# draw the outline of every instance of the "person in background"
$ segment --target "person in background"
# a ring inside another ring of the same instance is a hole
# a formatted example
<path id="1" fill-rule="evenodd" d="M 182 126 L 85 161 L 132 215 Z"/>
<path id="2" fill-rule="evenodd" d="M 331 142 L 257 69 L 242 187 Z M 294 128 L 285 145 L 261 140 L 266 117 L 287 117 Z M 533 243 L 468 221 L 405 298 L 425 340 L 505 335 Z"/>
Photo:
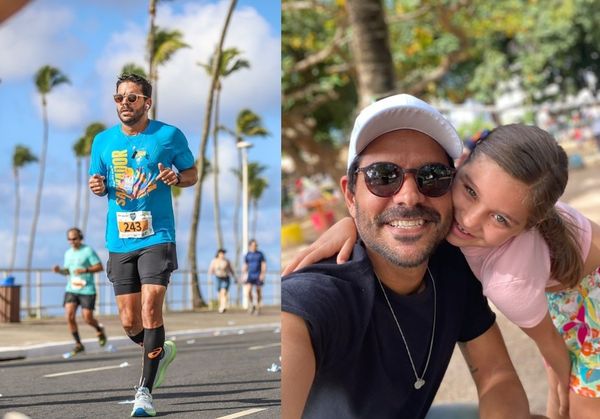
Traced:
<path id="1" fill-rule="evenodd" d="M 237 281 L 236 275 L 232 268 L 230 261 L 225 257 L 226 249 L 218 249 L 214 259 L 210 263 L 208 271 L 208 275 L 214 275 L 216 281 L 219 301 L 219 305 L 218 309 L 219 313 L 224 313 L 228 307 L 228 292 L 230 285 L 230 275 Z"/>
<path id="2" fill-rule="evenodd" d="M 262 299 L 262 287 L 264 284 L 266 273 L 266 259 L 263 253 L 257 249 L 257 244 L 256 240 L 252 239 L 249 242 L 249 250 L 245 256 L 242 271 L 244 277 L 246 278 L 244 291 L 249 305 L 248 312 L 251 314 L 260 314 Z M 253 289 L 255 290 L 256 300 L 253 297 Z"/>
<path id="3" fill-rule="evenodd" d="M 96 289 L 94 281 L 94 273 L 103 271 L 103 266 L 96 252 L 89 246 L 83 243 L 83 235 L 80 229 L 74 227 L 67 230 L 67 239 L 71 246 L 65 253 L 62 268 L 56 264 L 53 268 L 53 272 L 68 276 L 63 303 L 68 327 L 75 341 L 75 346 L 68 355 L 73 356 L 85 350 L 80 337 L 76 320 L 77 307 L 82 306 L 82 316 L 85 322 L 95 329 L 101 347 L 105 345 L 107 341 L 104 329 L 94 316 Z"/>

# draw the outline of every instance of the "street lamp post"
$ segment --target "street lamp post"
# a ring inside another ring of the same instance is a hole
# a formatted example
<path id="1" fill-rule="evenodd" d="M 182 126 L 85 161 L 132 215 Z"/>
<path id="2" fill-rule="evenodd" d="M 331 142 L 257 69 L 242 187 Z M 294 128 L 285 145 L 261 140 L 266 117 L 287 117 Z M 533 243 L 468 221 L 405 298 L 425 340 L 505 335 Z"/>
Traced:
<path id="1" fill-rule="evenodd" d="M 249 222 L 248 224 L 249 200 L 248 169 L 248 164 L 247 149 L 253 146 L 253 143 L 242 141 L 237 143 L 237 147 L 241 150 L 242 158 L 242 254 L 245 255 L 248 250 L 248 243 L 249 239 L 248 235 L 249 229 L 248 230 Z"/>
<path id="2" fill-rule="evenodd" d="M 248 166 L 247 149 L 252 147 L 252 143 L 242 141 L 237 143 L 237 147 L 241 150 L 242 160 L 242 215 L 242 261 L 248 250 L 248 203 L 249 199 L 248 182 Z M 249 297 L 247 288 L 244 287 L 242 302 L 242 308 L 247 309 L 249 305 Z M 243 266 L 243 263 L 239 266 Z"/>

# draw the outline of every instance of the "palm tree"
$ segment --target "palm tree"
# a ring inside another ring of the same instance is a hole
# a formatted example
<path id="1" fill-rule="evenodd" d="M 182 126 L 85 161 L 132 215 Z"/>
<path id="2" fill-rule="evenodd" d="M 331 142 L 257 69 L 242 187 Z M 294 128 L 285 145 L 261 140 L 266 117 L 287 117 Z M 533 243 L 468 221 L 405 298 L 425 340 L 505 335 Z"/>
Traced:
<path id="1" fill-rule="evenodd" d="M 47 95 L 57 86 L 66 83 L 70 83 L 69 79 L 58 69 L 48 65 L 39 68 L 34 78 L 37 90 L 41 97 L 43 124 L 43 138 L 42 147 L 40 155 L 40 171 L 39 175 L 34 208 L 27 259 L 26 286 L 27 284 L 27 307 L 29 307 L 31 294 L 30 273 L 32 265 L 33 250 L 34 250 L 37 226 L 39 215 L 44 180 L 48 139 L 48 124 L 47 101 Z"/>
<path id="2" fill-rule="evenodd" d="M 84 178 L 87 179 L 90 163 L 91 148 L 95 136 L 106 129 L 106 127 L 103 123 L 99 122 L 93 122 L 87 126 L 84 135 L 85 142 L 84 153 L 84 159 L 85 165 Z M 89 192 L 85 194 L 81 230 L 84 234 L 86 233 L 87 225 L 89 214 L 89 200 L 90 194 Z"/>
<path id="3" fill-rule="evenodd" d="M 220 98 L 222 86 L 221 79 L 243 68 L 250 68 L 249 61 L 237 57 L 242 53 L 236 48 L 228 48 L 222 51 L 220 68 L 218 70 L 218 77 L 216 84 L 214 111 L 213 134 L 213 157 L 212 161 L 213 167 L 213 191 L 214 195 L 213 206 L 213 210 L 217 240 L 217 248 L 224 248 L 220 218 L 219 192 L 219 175 L 218 152 L 219 111 L 220 109 Z M 214 64 L 214 60 L 217 50 L 211 58 L 207 64 L 199 63 L 206 71 L 210 75 Z"/>
<path id="4" fill-rule="evenodd" d="M 262 122 L 260 117 L 252 111 L 248 109 L 243 109 L 238 115 L 236 121 L 236 126 L 235 131 L 222 126 L 222 129 L 230 133 L 236 140 L 236 144 L 242 142 L 245 137 L 264 137 L 269 135 L 267 129 L 263 127 Z M 241 199 L 242 181 L 240 176 L 237 183 L 236 201 L 234 213 L 233 226 L 234 240 L 236 244 L 236 256 L 235 263 L 236 269 L 239 269 L 240 256 L 241 252 L 241 244 L 239 238 L 239 222 L 241 203 Z M 242 173 L 242 162 L 241 149 L 238 148 L 238 172 Z"/>
<path id="5" fill-rule="evenodd" d="M 347 0 L 345 4 L 351 29 L 351 47 L 356 67 L 357 90 L 359 98 L 359 104 L 358 109 L 362 109 L 375 99 L 383 97 L 393 92 L 395 88 L 395 75 L 394 64 L 390 47 L 387 24 L 385 20 L 385 4 L 380 0 Z"/>
<path id="6" fill-rule="evenodd" d="M 253 217 L 251 230 L 252 232 L 251 237 L 256 237 L 256 229 L 258 214 L 258 203 L 265 189 L 269 186 L 268 181 L 266 178 L 260 176 L 267 167 L 257 162 L 250 162 L 248 165 L 248 180 L 249 188 L 248 186 L 249 199 L 252 206 Z M 237 169 L 233 169 L 234 176 L 240 181 L 242 181 L 242 172 Z"/>
<path id="7" fill-rule="evenodd" d="M 259 176 L 267 167 L 255 162 L 249 164 L 248 170 L 249 174 L 249 197 L 252 208 L 253 215 L 252 220 L 252 237 L 256 237 L 257 229 L 256 231 L 258 214 L 258 203 L 268 185 L 269 187 L 268 180 L 264 177 Z"/>
<path id="8" fill-rule="evenodd" d="M 192 217 L 189 245 L 188 258 L 189 266 L 191 270 L 192 280 L 192 297 L 193 307 L 200 307 L 205 305 L 200 292 L 198 277 L 196 250 L 197 238 L 200 215 L 202 191 L 205 170 L 204 169 L 207 142 L 212 112 L 214 95 L 219 77 L 218 72 L 221 60 L 221 55 L 225 37 L 237 0 L 230 0 L 229 6 L 214 57 L 214 65 L 211 74 L 211 82 L 206 102 L 203 129 L 199 147 L 197 162 L 199 177 L 194 189 L 194 207 Z"/>
<path id="9" fill-rule="evenodd" d="M 150 81 L 153 86 L 153 105 L 151 109 L 151 118 L 156 120 L 158 99 L 157 100 L 158 84 L 158 66 L 164 64 L 170 60 L 174 53 L 180 49 L 189 47 L 189 45 L 183 42 L 181 32 L 177 30 L 170 31 L 162 29 L 157 29 L 153 36 L 153 44 L 151 58 L 151 65 L 149 69 L 149 74 Z"/>
<path id="10" fill-rule="evenodd" d="M 37 161 L 37 157 L 33 155 L 28 147 L 21 145 L 17 145 L 14 150 L 12 162 L 13 173 L 15 180 L 15 205 L 13 223 L 13 235 L 11 253 L 9 265 L 9 272 L 13 271 L 16 258 L 16 249 L 18 237 L 18 232 L 20 213 L 20 181 L 19 172 L 21 168 L 30 163 Z"/>
<path id="11" fill-rule="evenodd" d="M 144 69 L 140 66 L 135 63 L 131 62 L 126 64 L 122 67 L 121 74 L 135 74 L 145 78 L 147 78 L 147 75 Z"/>
<path id="12" fill-rule="evenodd" d="M 80 209 L 81 197 L 82 175 L 82 161 L 85 155 L 85 137 L 81 137 L 73 144 L 72 148 L 76 158 L 76 190 L 74 220 L 74 226 L 79 227 L 80 225 Z"/>

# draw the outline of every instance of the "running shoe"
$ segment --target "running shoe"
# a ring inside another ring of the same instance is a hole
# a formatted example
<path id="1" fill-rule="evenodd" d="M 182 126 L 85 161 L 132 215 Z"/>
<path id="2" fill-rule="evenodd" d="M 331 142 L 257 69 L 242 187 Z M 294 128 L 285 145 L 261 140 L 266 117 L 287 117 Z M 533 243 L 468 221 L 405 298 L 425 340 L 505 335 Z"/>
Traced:
<path id="1" fill-rule="evenodd" d="M 147 387 L 136 387 L 136 392 L 134 404 L 133 409 L 131 413 L 131 417 L 152 417 L 156 416 L 156 410 L 154 409 L 152 396 L 149 391 Z"/>
<path id="2" fill-rule="evenodd" d="M 80 343 L 79 343 L 75 345 L 75 347 L 70 351 L 71 356 L 74 356 L 85 351 L 85 350 L 84 346 Z"/>
<path id="3" fill-rule="evenodd" d="M 160 360 L 156 376 L 154 383 L 154 388 L 158 388 L 164 381 L 166 375 L 166 371 L 171 362 L 175 359 L 176 353 L 176 346 L 174 342 L 170 340 L 166 340 L 163 346 L 164 351 L 163 356 Z"/>
<path id="4" fill-rule="evenodd" d="M 68 359 L 72 358 L 76 355 L 85 351 L 84 346 L 80 343 L 79 343 L 75 345 L 75 346 L 72 350 L 63 354 L 62 356 L 64 359 Z"/>
<path id="5" fill-rule="evenodd" d="M 100 347 L 104 347 L 106 345 L 107 341 L 107 339 L 104 328 L 103 326 L 100 326 L 101 330 L 97 333 L 98 340 Z"/>

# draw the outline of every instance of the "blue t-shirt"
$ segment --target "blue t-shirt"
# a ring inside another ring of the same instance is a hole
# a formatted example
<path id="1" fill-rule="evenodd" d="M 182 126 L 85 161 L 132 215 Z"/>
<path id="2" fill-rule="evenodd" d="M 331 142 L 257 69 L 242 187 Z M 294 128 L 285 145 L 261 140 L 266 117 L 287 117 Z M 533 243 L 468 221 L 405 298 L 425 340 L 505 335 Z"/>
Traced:
<path id="1" fill-rule="evenodd" d="M 481 283 L 472 274 L 461 252 L 444 241 L 429 260 L 429 267 L 436 285 L 436 317 L 434 342 L 430 360 L 424 377 L 425 385 L 418 390 L 414 388 L 415 376 L 402 338 L 375 276 L 369 259 L 361 243 L 355 245 L 350 262 L 339 265 L 332 259 L 313 265 L 282 278 L 282 310 L 299 316 L 306 321 L 316 359 L 316 373 L 302 418 L 423 418 L 429 409 L 444 375 L 457 341 L 469 341 L 481 335 L 493 325 L 495 317 L 482 293 Z M 433 322 L 433 288 L 431 278 L 426 274 L 424 292 L 400 296 L 387 287 L 386 292 L 403 332 L 418 374 L 422 374 L 427 361 Z"/>
<path id="2" fill-rule="evenodd" d="M 248 279 L 255 279 L 253 280 L 259 279 L 261 272 L 261 266 L 262 262 L 266 260 L 262 252 L 258 251 L 253 252 L 251 251 L 245 255 L 245 261 L 248 267 Z"/>
<path id="3" fill-rule="evenodd" d="M 193 168 L 195 161 L 184 135 L 178 128 L 151 119 L 143 133 L 133 136 L 124 135 L 120 125 L 116 125 L 98 134 L 93 141 L 89 175 L 99 174 L 106 178 L 108 205 L 106 232 L 106 246 L 110 252 L 125 253 L 161 243 L 175 242 L 175 230 L 170 187 L 155 178 L 159 175 L 158 162 L 162 163 L 166 168 L 174 167 L 181 171 Z"/>
<path id="4" fill-rule="evenodd" d="M 96 265 L 101 262 L 95 251 L 89 246 L 82 244 L 79 249 L 69 248 L 65 253 L 63 267 L 69 270 L 69 275 L 66 287 L 66 292 L 85 295 L 92 295 L 96 294 L 96 290 L 93 278 L 93 273 L 83 273 L 78 275 L 73 272 L 77 269 L 84 269 Z"/>

